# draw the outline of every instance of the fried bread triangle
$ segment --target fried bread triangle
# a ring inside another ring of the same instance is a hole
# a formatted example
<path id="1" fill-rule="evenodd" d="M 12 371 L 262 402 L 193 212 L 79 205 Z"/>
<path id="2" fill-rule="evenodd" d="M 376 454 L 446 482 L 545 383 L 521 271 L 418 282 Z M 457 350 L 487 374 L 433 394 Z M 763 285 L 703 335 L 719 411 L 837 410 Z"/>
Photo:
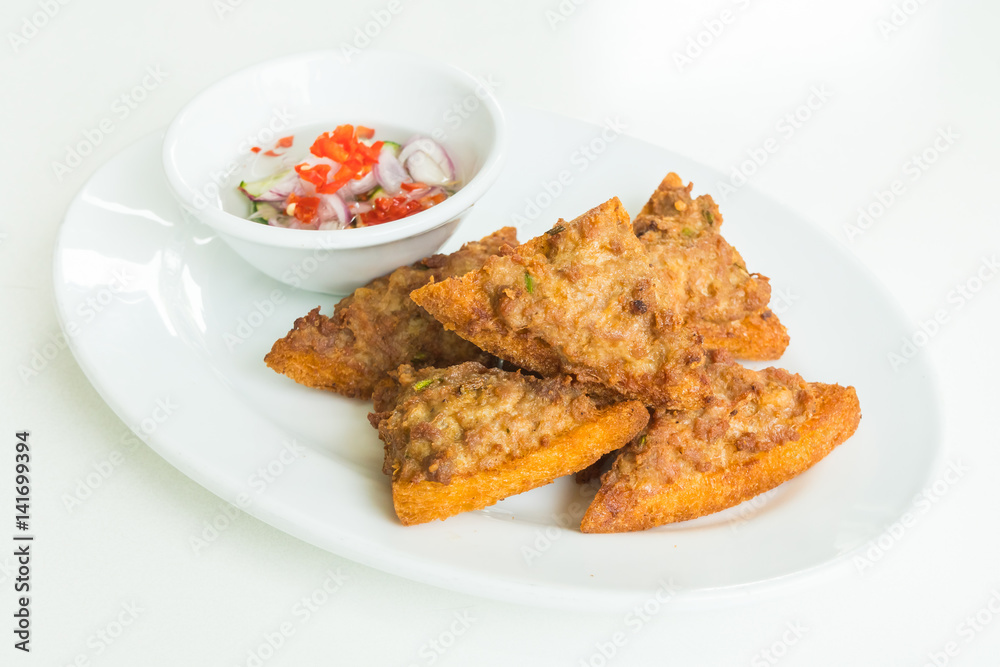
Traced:
<path id="1" fill-rule="evenodd" d="M 489 362 L 490 356 L 456 335 L 445 332 L 440 324 L 408 298 L 411 291 L 432 281 L 480 268 L 488 256 L 497 254 L 502 246 L 517 243 L 515 229 L 506 226 L 477 242 L 470 242 L 452 254 L 431 256 L 409 266 L 405 266 L 360 288 L 336 304 L 332 317 L 321 315 L 318 308 L 296 320 L 292 329 L 285 337 L 275 342 L 265 361 L 269 367 L 303 385 L 329 390 L 350 397 L 369 398 L 377 382 L 403 363 L 417 366 L 445 366 L 466 361 Z"/>
<path id="2" fill-rule="evenodd" d="M 550 483 L 558 477 L 586 468 L 606 453 L 625 445 L 647 424 L 649 414 L 641 402 L 631 401 L 600 407 L 568 378 L 539 379 L 470 362 L 444 369 L 429 368 L 417 371 L 404 365 L 375 391 L 376 411 L 368 417 L 385 445 L 384 472 L 391 476 L 394 509 L 403 525 L 417 524 L 484 507 L 515 494 Z"/>
<path id="3" fill-rule="evenodd" d="M 708 390 L 704 353 L 696 333 L 680 326 L 671 309 L 660 302 L 661 289 L 645 249 L 634 234 L 629 217 L 616 197 L 571 221 L 562 221 L 544 234 L 487 260 L 482 269 L 419 288 L 410 297 L 453 332 L 483 349 L 522 368 L 547 376 L 569 375 L 582 382 L 610 388 L 627 398 L 675 408 L 698 406 Z"/>
<path id="4" fill-rule="evenodd" d="M 724 349 L 743 360 L 772 360 L 781 357 L 789 342 L 789 337 L 778 317 L 768 306 L 772 290 L 768 278 L 749 271 L 741 255 L 719 232 L 724 218 L 710 195 L 691 196 L 692 184 L 685 186 L 678 174 L 670 172 L 633 221 L 633 228 L 648 253 L 658 276 L 662 303 L 675 304 L 678 319 L 702 336 L 705 349 Z"/>
<path id="5" fill-rule="evenodd" d="M 854 387 L 805 382 L 801 377 L 773 367 L 757 372 L 735 364 L 720 363 L 712 366 L 714 392 L 703 408 L 683 411 L 656 409 L 646 430 L 619 453 L 610 470 L 602 476 L 600 490 L 581 521 L 582 532 L 616 532 L 635 531 L 694 518 L 726 509 L 767 491 L 807 470 L 855 432 L 862 415 Z"/>

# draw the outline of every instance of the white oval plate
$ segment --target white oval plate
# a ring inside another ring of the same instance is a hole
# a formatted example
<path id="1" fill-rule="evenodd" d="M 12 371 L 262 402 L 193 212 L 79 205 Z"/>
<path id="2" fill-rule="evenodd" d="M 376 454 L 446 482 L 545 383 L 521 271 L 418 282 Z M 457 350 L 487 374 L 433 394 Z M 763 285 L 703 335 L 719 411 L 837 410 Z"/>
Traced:
<path id="1" fill-rule="evenodd" d="M 793 342 L 779 364 L 811 380 L 855 385 L 865 414 L 857 434 L 808 472 L 760 498 L 710 517 L 636 534 L 584 536 L 576 528 L 592 490 L 564 479 L 480 511 L 406 529 L 394 517 L 387 478 L 381 474 L 382 446 L 366 418 L 370 405 L 299 386 L 266 368 L 261 359 L 297 318 L 319 304 L 329 313 L 336 299 L 284 286 L 251 269 L 206 228 L 183 218 L 169 193 L 160 167 L 160 133 L 141 140 L 99 169 L 70 206 L 55 249 L 55 285 L 59 316 L 80 366 L 108 404 L 164 458 L 211 491 L 279 529 L 325 549 L 388 572 L 451 589 L 516 602 L 562 607 L 603 609 L 628 607 L 668 581 L 674 607 L 728 604 L 800 583 L 875 537 L 910 506 L 935 461 L 939 440 L 936 394 L 928 366 L 917 357 L 894 372 L 886 358 L 912 330 L 890 297 L 837 243 L 747 186 L 721 204 L 727 238 L 741 251 L 751 269 L 772 277 L 773 305 L 789 328 Z M 446 251 L 520 218 L 522 241 L 615 195 L 635 214 L 668 170 L 676 171 L 701 194 L 722 178 L 717 172 L 660 148 L 581 122 L 516 107 L 510 109 L 510 160 L 495 187 L 474 207 Z"/>

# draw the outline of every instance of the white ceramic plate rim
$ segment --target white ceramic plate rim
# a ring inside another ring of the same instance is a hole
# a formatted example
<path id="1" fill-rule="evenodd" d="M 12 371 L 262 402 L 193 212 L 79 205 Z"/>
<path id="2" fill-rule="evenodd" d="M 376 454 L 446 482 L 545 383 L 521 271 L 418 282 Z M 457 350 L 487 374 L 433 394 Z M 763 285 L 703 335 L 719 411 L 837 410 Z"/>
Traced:
<path id="1" fill-rule="evenodd" d="M 636 589 L 588 589 L 577 586 L 541 585 L 535 581 L 493 576 L 478 570 L 457 570 L 432 558 L 417 557 L 401 558 L 399 553 L 383 547 L 371 536 L 333 525 L 319 525 L 296 506 L 293 497 L 285 494 L 286 489 L 276 489 L 248 508 L 250 513 L 282 530 L 347 557 L 399 575 L 456 590 L 511 601 L 562 607 L 605 609 L 625 606 L 636 600 Z M 684 590 L 674 598 L 673 605 L 692 607 L 737 603 L 775 594 L 825 572 L 832 575 L 838 569 L 829 566 L 838 562 L 842 565 L 852 552 L 788 574 L 732 586 Z M 206 466 L 162 432 L 155 432 L 148 439 L 149 445 L 181 471 L 221 497 L 233 502 L 240 490 L 225 473 Z M 129 424 L 135 424 L 142 416 L 124 406 L 113 376 L 102 367 L 100 354 L 76 338 L 70 337 L 71 348 L 85 373 L 108 404 Z M 64 283 L 59 256 L 64 250 L 65 226 L 57 243 L 55 269 L 56 298 L 60 320 L 65 327 L 69 320 L 71 299 L 59 289 Z M 837 257 L 865 275 L 872 286 L 879 282 L 851 255 L 838 250 Z M 346 470 L 339 470 L 325 483 L 350 485 L 357 483 Z M 934 440 L 938 441 L 939 423 L 936 413 L 925 415 Z M 67 222 L 71 221 L 87 185 L 67 213 Z M 932 376 L 932 371 L 922 359 L 918 359 L 926 375 Z M 928 468 L 917 482 L 922 483 L 932 468 Z M 933 378 L 929 382 L 932 393 L 934 384 Z"/>

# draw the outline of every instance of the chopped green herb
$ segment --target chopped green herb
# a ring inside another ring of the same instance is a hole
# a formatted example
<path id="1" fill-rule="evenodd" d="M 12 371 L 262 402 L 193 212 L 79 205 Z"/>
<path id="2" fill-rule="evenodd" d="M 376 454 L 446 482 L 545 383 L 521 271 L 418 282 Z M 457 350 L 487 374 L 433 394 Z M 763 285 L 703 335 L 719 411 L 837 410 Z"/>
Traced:
<path id="1" fill-rule="evenodd" d="M 414 390 L 419 391 L 423 390 L 431 384 L 435 382 L 439 378 L 430 378 L 417 382 L 414 386 Z"/>
<path id="2" fill-rule="evenodd" d="M 710 210 L 704 210 L 703 215 L 708 225 L 711 226 L 714 224 L 714 216 Z"/>
<path id="3" fill-rule="evenodd" d="M 686 227 L 682 229 L 682 235 L 687 238 L 690 238 L 696 235 L 696 233 L 693 229 Z"/>
<path id="4" fill-rule="evenodd" d="M 565 227 L 562 225 L 557 225 L 546 232 L 545 231 L 546 235 L 552 236 L 558 234 L 563 231 L 565 231 Z"/>
<path id="5" fill-rule="evenodd" d="M 529 294 L 534 292 L 535 283 L 533 277 L 527 272 L 525 272 L 525 283 L 526 289 Z"/>
<path id="6" fill-rule="evenodd" d="M 419 362 L 423 361 L 427 359 L 426 353 L 422 352 L 417 352 L 412 358 L 412 362 Z"/>

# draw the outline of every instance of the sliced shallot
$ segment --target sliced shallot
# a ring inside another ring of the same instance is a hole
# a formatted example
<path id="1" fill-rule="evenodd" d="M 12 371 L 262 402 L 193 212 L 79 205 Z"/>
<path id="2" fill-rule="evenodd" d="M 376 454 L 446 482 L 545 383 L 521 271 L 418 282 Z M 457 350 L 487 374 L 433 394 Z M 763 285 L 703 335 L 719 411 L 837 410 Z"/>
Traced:
<path id="1" fill-rule="evenodd" d="M 380 186 L 390 195 L 396 195 L 400 190 L 400 185 L 410 179 L 405 169 L 400 161 L 391 149 L 384 148 L 380 154 L 378 163 L 373 167 L 373 172 Z"/>
<path id="2" fill-rule="evenodd" d="M 323 230 L 332 229 L 343 229 L 347 227 L 351 221 L 352 215 L 347 205 L 341 197 L 336 194 L 319 194 L 320 202 L 317 213 L 319 224 L 318 228 Z"/>
<path id="3" fill-rule="evenodd" d="M 399 160 L 406 168 L 413 180 L 438 185 L 442 185 L 454 182 L 456 175 L 454 164 L 445 150 L 441 145 L 426 136 L 417 136 L 412 138 L 404 144 L 399 155 Z"/>

